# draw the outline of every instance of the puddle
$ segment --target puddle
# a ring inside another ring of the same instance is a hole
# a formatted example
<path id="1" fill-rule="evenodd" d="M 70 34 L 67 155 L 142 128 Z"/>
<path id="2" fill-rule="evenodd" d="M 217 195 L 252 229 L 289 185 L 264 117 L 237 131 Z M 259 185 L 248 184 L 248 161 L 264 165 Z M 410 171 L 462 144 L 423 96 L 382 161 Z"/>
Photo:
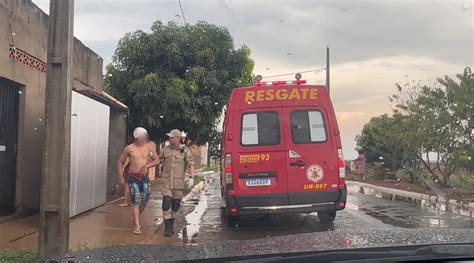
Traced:
<path id="1" fill-rule="evenodd" d="M 195 243 L 195 238 L 198 235 L 201 223 L 201 219 L 204 213 L 208 207 L 208 195 L 201 193 L 200 199 L 190 199 L 188 202 L 196 205 L 193 211 L 187 215 L 186 214 L 185 220 L 187 224 L 185 226 L 182 231 L 178 232 L 178 237 L 185 243 Z"/>
<path id="2" fill-rule="evenodd" d="M 407 202 L 376 197 L 360 193 L 357 191 L 349 194 L 349 196 L 346 208 L 352 210 L 361 211 L 373 218 L 377 219 L 385 224 L 397 227 L 408 228 L 465 228 L 471 228 L 474 224 L 471 217 L 467 217 L 455 214 L 449 211 L 436 210 L 430 209 L 423 209 L 419 203 Z"/>
<path id="3" fill-rule="evenodd" d="M 416 207 L 420 207 L 431 211 L 450 212 L 456 215 L 460 215 L 468 217 L 472 219 L 474 218 L 474 212 L 469 203 L 467 204 L 459 204 L 453 200 L 446 200 L 442 195 L 438 195 L 438 197 L 432 196 L 428 198 L 422 197 L 422 198 L 403 196 L 396 194 L 391 193 L 387 193 L 381 190 L 375 189 L 370 187 L 348 184 L 348 193 L 356 193 L 363 194 L 380 198 L 385 200 L 396 201 L 402 201 L 408 203 L 414 204 Z"/>

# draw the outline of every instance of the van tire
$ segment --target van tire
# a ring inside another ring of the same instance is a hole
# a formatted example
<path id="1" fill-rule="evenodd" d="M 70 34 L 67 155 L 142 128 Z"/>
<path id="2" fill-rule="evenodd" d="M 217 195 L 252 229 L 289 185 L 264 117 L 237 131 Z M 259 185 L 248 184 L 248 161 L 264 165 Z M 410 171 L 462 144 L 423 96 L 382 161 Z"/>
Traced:
<path id="1" fill-rule="evenodd" d="M 224 210 L 224 216 L 225 224 L 229 227 L 235 227 L 235 226 L 240 220 L 240 216 L 235 216 L 231 215 Z"/>
<path id="2" fill-rule="evenodd" d="M 324 224 L 332 223 L 335 219 L 336 215 L 336 211 L 334 210 L 330 210 L 326 211 L 319 211 L 318 213 L 319 221 Z"/>

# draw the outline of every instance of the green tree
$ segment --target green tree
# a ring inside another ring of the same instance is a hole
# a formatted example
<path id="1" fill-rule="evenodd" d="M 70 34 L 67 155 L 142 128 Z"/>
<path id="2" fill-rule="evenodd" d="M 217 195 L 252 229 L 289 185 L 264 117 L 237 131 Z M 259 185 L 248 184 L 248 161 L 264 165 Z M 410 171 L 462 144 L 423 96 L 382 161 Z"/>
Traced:
<path id="1" fill-rule="evenodd" d="M 396 83 L 397 93 L 389 97 L 393 112 L 393 116 L 399 116 L 404 120 L 400 124 L 398 131 L 402 143 L 401 145 L 404 149 L 405 157 L 403 166 L 409 175 L 412 182 L 426 181 L 419 171 L 423 160 L 418 157 L 422 156 L 423 143 L 421 130 L 421 124 L 411 112 L 408 106 L 416 104 L 418 99 L 421 95 L 422 91 L 425 86 L 421 81 L 415 82 L 414 80 L 410 81 L 406 75 L 406 81 L 404 84 Z"/>
<path id="2" fill-rule="evenodd" d="M 394 113 L 400 112 L 405 115 L 411 128 L 408 132 L 412 145 L 416 150 L 417 158 L 433 176 L 439 178 L 442 186 L 447 186 L 449 178 L 459 166 L 469 167 L 472 163 L 472 157 L 474 153 L 472 144 L 474 105 L 474 88 L 473 75 L 470 68 L 466 68 L 463 73 L 457 75 L 457 81 L 447 76 L 438 79 L 436 83 L 429 85 L 412 84 L 408 82 L 404 87 L 397 85 L 399 93 L 393 96 L 391 100 L 395 105 Z M 436 155 L 435 160 L 430 160 L 430 152 Z"/>
<path id="3" fill-rule="evenodd" d="M 446 111 L 452 118 L 452 124 L 455 125 L 456 134 L 454 140 L 456 144 L 454 147 L 458 147 L 455 154 L 455 163 L 461 167 L 468 168 L 471 172 L 474 168 L 474 147 L 473 143 L 474 115 L 474 75 L 469 67 L 466 67 L 463 73 L 456 75 L 458 81 L 453 80 L 448 76 L 438 79 L 438 82 L 443 86 L 444 94 L 446 98 Z"/>
<path id="4" fill-rule="evenodd" d="M 189 136 L 198 144 L 202 144 L 208 141 L 230 93 L 234 87 L 247 85 L 251 83 L 254 64 L 250 56 L 250 49 L 245 46 L 238 48 L 234 46 L 233 40 L 226 28 L 200 21 L 196 25 L 179 26 L 171 22 L 167 24 L 158 21 L 153 24 L 150 33 L 139 31 L 128 33 L 119 41 L 118 46 L 113 57 L 113 62 L 106 67 L 107 73 L 104 80 L 106 90 L 129 106 L 130 113 L 129 122 L 129 129 L 138 126 L 142 126 L 148 129 L 152 138 L 156 140 L 162 140 L 170 129 L 177 128 L 189 132 Z"/>
<path id="5" fill-rule="evenodd" d="M 364 126 L 360 135 L 356 137 L 357 147 L 363 151 L 367 163 L 382 163 L 385 168 L 395 172 L 406 165 L 410 166 L 414 165 L 413 160 L 416 159 L 416 148 L 411 144 L 409 119 L 407 117 L 400 114 L 394 114 L 392 117 L 385 114 L 374 118 L 373 118 Z"/>
<path id="6" fill-rule="evenodd" d="M 209 168 L 211 161 L 211 157 L 219 157 L 220 151 L 220 147 L 222 135 L 222 132 L 221 132 L 216 129 L 215 129 L 211 131 L 208 143 L 208 158 L 207 163 Z"/>
<path id="7" fill-rule="evenodd" d="M 474 87 L 473 76 L 470 69 L 466 68 L 463 74 L 457 74 L 458 82 L 447 76 L 438 79 L 439 85 L 432 87 L 427 86 L 423 88 L 421 96 L 417 99 L 416 104 L 409 105 L 410 110 L 420 124 L 420 131 L 423 135 L 423 150 L 426 154 L 425 163 L 426 168 L 440 179 L 442 186 L 447 186 L 449 178 L 456 170 L 469 156 L 473 157 L 472 146 L 472 129 L 474 109 Z M 435 167 L 431 168 L 431 162 L 428 152 L 435 152 L 437 157 L 434 161 Z"/>
<path id="8" fill-rule="evenodd" d="M 209 148 L 213 155 L 217 156 L 215 155 L 218 153 L 220 144 L 221 144 L 222 134 L 223 133 L 217 130 L 213 130 L 211 133 L 209 141 Z"/>

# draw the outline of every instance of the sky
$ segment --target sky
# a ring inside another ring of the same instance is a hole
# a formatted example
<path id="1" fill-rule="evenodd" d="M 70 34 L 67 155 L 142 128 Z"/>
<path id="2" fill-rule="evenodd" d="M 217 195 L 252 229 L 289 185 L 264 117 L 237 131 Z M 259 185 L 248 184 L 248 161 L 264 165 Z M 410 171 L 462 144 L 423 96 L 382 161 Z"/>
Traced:
<path id="1" fill-rule="evenodd" d="M 356 157 L 354 138 L 371 118 L 391 111 L 388 97 L 396 92 L 395 83 L 404 83 L 408 80 L 427 82 L 446 75 L 453 76 L 474 63 L 474 29 L 473 1 L 463 0 L 434 1 L 398 0 L 387 1 L 309 0 L 291 1 L 269 0 L 181 0 L 185 19 L 189 24 L 202 20 L 226 27 L 233 37 L 236 46 L 250 46 L 255 64 L 254 73 L 267 76 L 318 69 L 325 66 L 325 49 L 328 45 L 331 50 L 331 95 L 336 112 L 346 159 L 351 159 Z M 164 22 L 173 21 L 184 24 L 178 0 L 166 1 L 147 0 L 75 0 L 74 35 L 102 57 L 105 64 L 110 63 L 118 41 L 125 33 L 140 30 L 148 31 L 154 21 L 160 20 Z M 325 83 L 325 74 L 312 72 L 303 74 L 308 83 L 321 84 Z M 48 14 L 49 0 L 32 0 Z M 290 75 L 266 80 L 290 80 L 294 77 Z"/>

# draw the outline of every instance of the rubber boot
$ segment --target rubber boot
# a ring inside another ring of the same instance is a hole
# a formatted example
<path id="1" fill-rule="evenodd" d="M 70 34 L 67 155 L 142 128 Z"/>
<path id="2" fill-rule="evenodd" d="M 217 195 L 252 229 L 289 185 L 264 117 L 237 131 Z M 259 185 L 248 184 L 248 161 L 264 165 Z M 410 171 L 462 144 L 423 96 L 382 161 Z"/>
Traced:
<path id="1" fill-rule="evenodd" d="M 171 219 L 170 220 L 170 230 L 171 234 L 174 234 L 174 223 L 175 219 L 173 218 Z"/>
<path id="2" fill-rule="evenodd" d="M 171 224 L 171 219 L 167 219 L 165 220 L 164 221 L 164 225 L 165 227 L 164 232 L 164 236 L 169 237 L 173 236 L 172 235 L 171 228 L 172 227 Z"/>

